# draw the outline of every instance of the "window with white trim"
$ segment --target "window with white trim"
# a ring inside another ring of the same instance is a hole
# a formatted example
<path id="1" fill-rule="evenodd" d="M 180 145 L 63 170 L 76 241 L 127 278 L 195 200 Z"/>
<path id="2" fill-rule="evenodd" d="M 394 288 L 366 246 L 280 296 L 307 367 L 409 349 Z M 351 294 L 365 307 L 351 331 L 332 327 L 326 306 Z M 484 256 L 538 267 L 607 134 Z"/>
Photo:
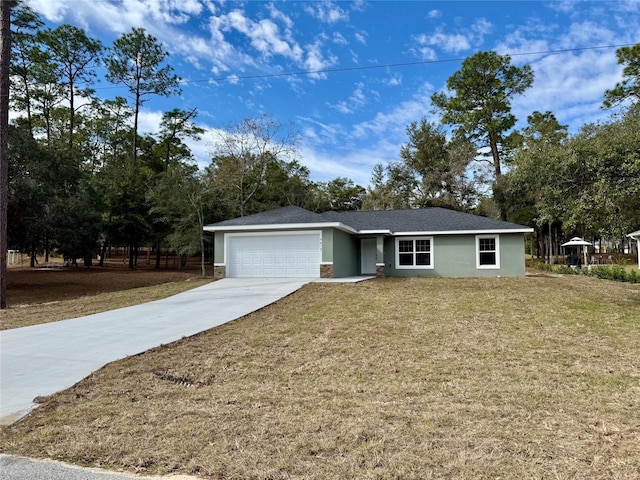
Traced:
<path id="1" fill-rule="evenodd" d="M 396 269 L 414 269 L 418 268 L 425 269 L 433 269 L 433 237 L 398 237 L 396 240 Z"/>
<path id="2" fill-rule="evenodd" d="M 478 269 L 500 269 L 500 260 L 499 237 L 498 235 L 476 235 L 476 260 Z"/>

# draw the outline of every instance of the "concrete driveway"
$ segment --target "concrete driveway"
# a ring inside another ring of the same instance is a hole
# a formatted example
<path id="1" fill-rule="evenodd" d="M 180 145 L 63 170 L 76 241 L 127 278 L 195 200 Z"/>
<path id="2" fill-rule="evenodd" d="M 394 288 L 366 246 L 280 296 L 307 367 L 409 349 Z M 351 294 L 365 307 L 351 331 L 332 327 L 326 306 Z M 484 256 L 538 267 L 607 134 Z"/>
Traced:
<path id="1" fill-rule="evenodd" d="M 299 289 L 312 279 L 223 279 L 163 300 L 74 319 L 8 330 L 0 332 L 0 424 L 11 424 L 36 407 L 32 400 L 38 396 L 47 396 L 71 386 L 109 362 L 142 352 L 162 344 L 166 344 L 228 322 L 259 309 Z"/>

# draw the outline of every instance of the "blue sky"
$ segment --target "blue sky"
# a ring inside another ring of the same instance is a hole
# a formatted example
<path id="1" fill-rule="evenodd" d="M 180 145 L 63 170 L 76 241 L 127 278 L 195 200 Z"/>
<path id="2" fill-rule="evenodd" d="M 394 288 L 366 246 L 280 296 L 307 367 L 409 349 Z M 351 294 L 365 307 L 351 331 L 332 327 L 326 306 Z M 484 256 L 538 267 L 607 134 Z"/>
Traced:
<path id="1" fill-rule="evenodd" d="M 406 126 L 425 117 L 436 122 L 429 96 L 444 89 L 448 77 L 460 68 L 462 60 L 483 49 L 511 55 L 514 65 L 530 64 L 535 72 L 534 87 L 513 102 L 513 111 L 522 123 L 533 110 L 550 110 L 575 133 L 584 123 L 606 120 L 611 113 L 600 108 L 604 92 L 622 78 L 613 48 L 592 48 L 640 43 L 640 0 L 582 1 L 451 1 L 443 2 L 399 1 L 339 2 L 293 1 L 287 2 L 191 0 L 26 0 L 52 28 L 65 22 L 82 28 L 107 46 L 132 27 L 142 27 L 161 41 L 170 54 L 169 62 L 183 81 L 181 96 L 168 98 L 154 97 L 143 107 L 141 128 L 155 133 L 164 110 L 198 108 L 198 123 L 208 131 L 199 142 L 188 142 L 201 165 L 206 165 L 220 132 L 247 117 L 267 113 L 283 124 L 293 123 L 300 134 L 300 162 L 308 167 L 313 181 L 327 181 L 341 175 L 367 187 L 374 164 L 397 160 L 401 145 L 406 142 Z M 96 86 L 98 95 L 108 99 L 120 93 L 104 80 Z"/>

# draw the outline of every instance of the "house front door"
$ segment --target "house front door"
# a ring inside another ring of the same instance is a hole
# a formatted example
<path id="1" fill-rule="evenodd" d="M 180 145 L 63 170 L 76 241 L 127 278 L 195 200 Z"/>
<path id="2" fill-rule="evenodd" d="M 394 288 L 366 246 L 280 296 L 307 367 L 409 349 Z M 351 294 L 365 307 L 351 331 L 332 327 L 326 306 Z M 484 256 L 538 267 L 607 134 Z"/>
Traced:
<path id="1" fill-rule="evenodd" d="M 377 249 L 377 242 L 375 238 L 371 239 L 361 239 L 361 274 L 366 275 L 376 275 Z"/>

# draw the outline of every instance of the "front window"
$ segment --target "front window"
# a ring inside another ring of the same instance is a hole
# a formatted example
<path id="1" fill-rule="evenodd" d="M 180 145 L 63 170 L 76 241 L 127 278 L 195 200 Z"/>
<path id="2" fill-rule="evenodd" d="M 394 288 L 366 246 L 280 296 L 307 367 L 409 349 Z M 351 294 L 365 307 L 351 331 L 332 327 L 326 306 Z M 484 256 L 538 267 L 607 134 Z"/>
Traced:
<path id="1" fill-rule="evenodd" d="M 415 268 L 433 268 L 432 246 L 433 242 L 432 237 L 418 237 L 414 238 L 396 238 L 396 267 L 400 269 Z"/>
<path id="2" fill-rule="evenodd" d="M 495 235 L 478 235 L 476 238 L 476 249 L 477 269 L 496 269 L 500 268 L 499 236 Z"/>

